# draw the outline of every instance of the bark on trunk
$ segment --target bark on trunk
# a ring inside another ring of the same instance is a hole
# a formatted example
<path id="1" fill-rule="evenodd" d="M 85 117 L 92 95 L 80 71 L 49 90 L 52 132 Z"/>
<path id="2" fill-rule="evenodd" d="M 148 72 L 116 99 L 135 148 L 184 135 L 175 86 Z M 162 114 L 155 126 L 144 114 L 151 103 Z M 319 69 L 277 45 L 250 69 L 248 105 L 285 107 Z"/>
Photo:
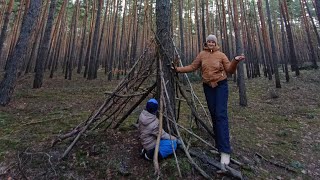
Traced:
<path id="1" fill-rule="evenodd" d="M 297 58 L 296 54 L 294 41 L 292 31 L 290 22 L 289 17 L 286 1 L 287 0 L 283 0 L 281 3 L 281 7 L 282 15 L 283 15 L 286 29 L 288 42 L 289 44 L 290 57 L 291 65 L 291 70 L 294 71 L 295 71 L 296 76 L 299 76 L 300 74 L 299 68 L 298 67 Z M 278 0 L 280 1 L 282 0 Z"/>
<path id="2" fill-rule="evenodd" d="M 96 71 L 97 71 L 96 64 L 98 60 L 97 55 L 97 49 L 99 36 L 100 24 L 101 13 L 102 5 L 102 0 L 99 0 L 97 1 L 98 7 L 96 19 L 95 28 L 94 32 L 93 43 L 91 51 L 89 67 L 88 75 L 88 79 L 90 80 L 94 79 Z"/>
<path id="3" fill-rule="evenodd" d="M 15 87 L 17 76 L 17 70 L 19 66 L 22 62 L 26 53 L 28 45 L 28 43 L 31 37 L 31 34 L 34 29 L 37 22 L 38 21 L 36 21 L 40 13 L 42 2 L 42 0 L 33 0 L 30 2 L 30 6 L 26 15 L 23 20 L 22 25 L 21 32 L 18 39 L 17 44 L 14 49 L 14 53 L 9 57 L 8 62 L 8 68 L 5 73 L 4 77 L 0 84 L 0 105 L 4 106 L 8 104 Z"/>
<path id="4" fill-rule="evenodd" d="M 53 25 L 54 16 L 56 5 L 56 0 L 51 0 L 50 8 L 48 18 L 44 35 L 40 45 L 40 47 L 37 58 L 36 63 L 36 70 L 33 84 L 33 88 L 40 88 L 42 85 L 43 80 L 44 70 L 45 61 L 47 60 L 49 48 L 51 37 L 51 33 Z"/>
<path id="5" fill-rule="evenodd" d="M 239 102 L 240 106 L 247 106 L 247 102 L 246 89 L 244 79 L 244 71 L 243 62 L 240 62 L 238 65 L 237 72 L 238 76 L 239 88 L 239 96 L 240 100 Z M 238 28 L 238 24 L 239 20 L 238 15 L 237 0 L 233 0 L 234 19 L 234 28 L 236 44 L 236 54 L 238 55 L 243 54 L 243 50 L 242 45 L 240 34 L 240 29 Z"/>
<path id="6" fill-rule="evenodd" d="M 274 40 L 273 29 L 271 19 L 271 15 L 270 11 L 269 0 L 266 0 L 266 6 L 268 19 L 269 29 L 270 38 L 272 51 L 272 58 L 274 69 L 275 74 L 275 78 L 276 88 L 281 88 L 279 73 L 278 66 L 278 57 L 276 53 L 275 38 Z"/>
<path id="7" fill-rule="evenodd" d="M 4 43 L 7 38 L 7 30 L 9 23 L 10 17 L 11 11 L 12 13 L 13 4 L 14 0 L 10 0 L 9 4 L 8 5 L 7 10 L 6 10 L 3 24 L 2 29 L 0 33 L 0 60 L 2 57 L 2 53 L 3 55 L 2 51 L 4 46 Z"/>
<path id="8" fill-rule="evenodd" d="M 156 17 L 157 35 L 160 47 L 160 49 L 162 64 L 164 74 L 164 78 L 167 83 L 167 89 L 169 90 L 168 94 L 169 94 L 170 99 L 174 100 L 175 98 L 175 92 L 173 75 L 170 68 L 171 67 L 166 64 L 170 64 L 174 57 L 174 48 L 173 43 L 171 38 L 172 36 L 170 32 L 171 25 L 170 22 L 170 16 L 171 18 L 170 9 L 170 0 L 157 0 L 156 3 Z M 175 101 L 172 101 L 170 106 L 172 107 L 176 107 L 175 105 Z M 176 114 L 174 108 L 174 115 Z M 170 105 L 166 105 L 167 108 Z M 160 80 L 158 84 L 160 84 Z"/>

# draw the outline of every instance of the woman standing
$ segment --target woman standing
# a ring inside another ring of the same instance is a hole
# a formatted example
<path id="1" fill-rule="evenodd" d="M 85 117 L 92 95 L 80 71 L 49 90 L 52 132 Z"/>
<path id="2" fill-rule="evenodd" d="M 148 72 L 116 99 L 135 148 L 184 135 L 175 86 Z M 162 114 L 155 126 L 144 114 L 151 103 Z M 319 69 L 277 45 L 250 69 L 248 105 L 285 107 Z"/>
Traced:
<path id="1" fill-rule="evenodd" d="M 230 157 L 231 149 L 229 139 L 228 114 L 227 115 L 228 96 L 228 92 L 227 73 L 233 74 L 234 73 L 239 62 L 245 59 L 245 56 L 236 56 L 233 61 L 229 61 L 226 55 L 219 50 L 220 48 L 217 44 L 217 39 L 215 35 L 209 35 L 206 39 L 203 51 L 199 53 L 194 61 L 190 65 L 183 67 L 177 67 L 175 68 L 178 73 L 185 73 L 195 71 L 201 67 L 203 84 L 203 87 L 206 99 L 213 123 L 213 128 L 215 135 L 215 140 L 216 146 L 221 155 L 220 163 L 227 165 L 230 163 Z"/>

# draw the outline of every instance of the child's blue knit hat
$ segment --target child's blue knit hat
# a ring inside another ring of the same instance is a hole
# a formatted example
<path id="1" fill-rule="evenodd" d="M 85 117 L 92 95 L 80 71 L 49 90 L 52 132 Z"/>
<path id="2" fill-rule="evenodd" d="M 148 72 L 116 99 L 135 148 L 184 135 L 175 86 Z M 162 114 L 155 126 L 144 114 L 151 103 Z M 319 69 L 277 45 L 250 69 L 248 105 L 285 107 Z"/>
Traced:
<path id="1" fill-rule="evenodd" d="M 157 111 L 158 107 L 158 103 L 156 99 L 152 98 L 150 99 L 149 99 L 146 105 L 146 109 L 148 112 L 153 114 Z"/>

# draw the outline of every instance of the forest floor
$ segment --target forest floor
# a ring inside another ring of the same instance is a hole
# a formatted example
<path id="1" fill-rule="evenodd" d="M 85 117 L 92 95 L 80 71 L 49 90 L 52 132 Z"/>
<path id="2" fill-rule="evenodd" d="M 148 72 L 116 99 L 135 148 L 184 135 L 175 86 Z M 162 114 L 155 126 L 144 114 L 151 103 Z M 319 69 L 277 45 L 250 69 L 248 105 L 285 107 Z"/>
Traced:
<path id="1" fill-rule="evenodd" d="M 133 125 L 145 103 L 138 107 L 119 129 L 87 133 L 76 145 L 66 160 L 59 162 L 59 158 L 71 141 L 66 140 L 51 148 L 51 141 L 58 135 L 69 131 L 78 124 L 86 120 L 93 110 L 99 107 L 105 97 L 104 92 L 112 90 L 118 82 L 114 81 L 109 82 L 101 75 L 99 79 L 89 81 L 84 79 L 79 75 L 70 81 L 58 76 L 52 79 L 46 78 L 41 89 L 32 89 L 33 75 L 28 75 L 19 79 L 10 104 L 5 107 L 0 107 L 0 179 L 7 179 L 11 177 L 15 179 L 155 179 L 153 164 L 139 157 L 141 146 L 138 141 L 138 131 Z M 248 107 L 239 107 L 238 89 L 233 81 L 229 80 L 229 111 L 231 142 L 233 150 L 232 157 L 246 165 L 239 169 L 247 179 L 320 179 L 320 71 L 310 70 L 304 70 L 299 77 L 291 76 L 290 82 L 281 81 L 282 88 L 276 90 L 274 82 L 263 77 L 246 80 Z M 183 179 L 204 179 L 191 165 L 183 153 L 177 153 Z M 179 179 L 174 158 L 159 161 L 163 179 Z M 203 100 L 203 95 L 201 82 L 195 82 L 194 87 L 198 96 Z M 191 145 L 200 149 L 211 149 L 193 139 Z M 181 113 L 182 119 L 191 113 L 182 102 Z M 203 131 L 194 129 L 200 135 Z M 218 179 L 222 179 L 220 175 L 214 175 Z M 203 168 L 209 170 L 210 166 Z"/>

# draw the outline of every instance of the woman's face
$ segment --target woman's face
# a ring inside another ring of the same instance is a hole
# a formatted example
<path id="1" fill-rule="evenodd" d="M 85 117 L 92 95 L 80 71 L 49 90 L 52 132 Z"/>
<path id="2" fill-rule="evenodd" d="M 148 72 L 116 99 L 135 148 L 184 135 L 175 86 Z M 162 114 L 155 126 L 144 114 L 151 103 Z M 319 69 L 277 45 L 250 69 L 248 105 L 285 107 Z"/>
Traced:
<path id="1" fill-rule="evenodd" d="M 216 44 L 214 41 L 209 41 L 211 40 L 207 41 L 207 45 L 209 49 L 215 48 L 213 47 L 217 45 Z"/>

